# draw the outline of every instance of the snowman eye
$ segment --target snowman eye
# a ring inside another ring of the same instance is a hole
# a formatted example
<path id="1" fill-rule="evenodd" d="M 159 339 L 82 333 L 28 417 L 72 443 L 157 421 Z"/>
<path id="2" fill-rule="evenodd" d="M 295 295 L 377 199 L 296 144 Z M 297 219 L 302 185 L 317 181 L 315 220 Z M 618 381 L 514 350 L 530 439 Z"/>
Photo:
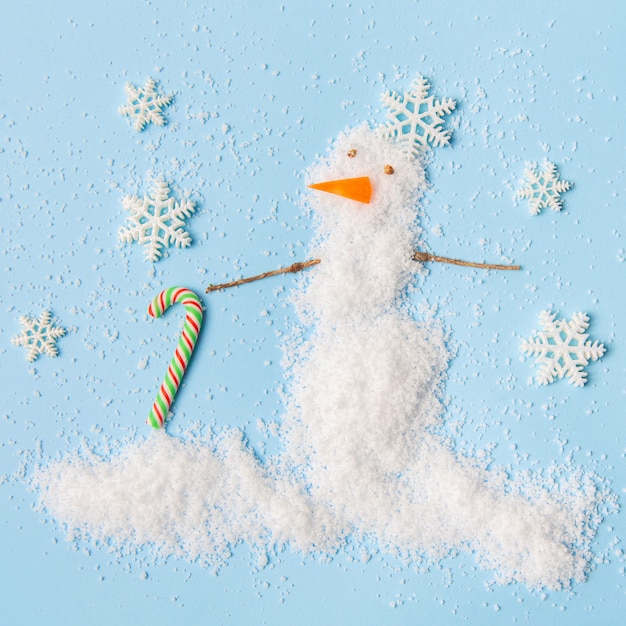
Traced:
<path id="1" fill-rule="evenodd" d="M 354 158 L 356 156 L 357 152 L 357 150 L 355 149 L 351 149 L 347 152 L 347 156 L 350 158 Z"/>
<path id="2" fill-rule="evenodd" d="M 394 174 L 395 171 L 393 167 L 392 166 L 387 164 L 387 165 L 384 166 L 384 173 L 388 175 Z"/>

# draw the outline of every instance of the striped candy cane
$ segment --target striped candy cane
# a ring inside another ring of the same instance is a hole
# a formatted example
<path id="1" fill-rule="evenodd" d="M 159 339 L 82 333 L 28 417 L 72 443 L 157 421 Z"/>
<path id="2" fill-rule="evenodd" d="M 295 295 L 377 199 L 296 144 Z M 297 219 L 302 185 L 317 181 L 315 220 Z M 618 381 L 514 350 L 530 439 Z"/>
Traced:
<path id="1" fill-rule="evenodd" d="M 181 337 L 151 410 L 147 421 L 155 428 L 161 428 L 163 425 L 183 377 L 195 346 L 202 323 L 203 314 L 202 303 L 198 296 L 188 289 L 180 287 L 174 287 L 164 290 L 154 298 L 148 308 L 149 315 L 155 318 L 159 317 L 172 305 L 180 302 L 185 306 L 186 316 Z"/>

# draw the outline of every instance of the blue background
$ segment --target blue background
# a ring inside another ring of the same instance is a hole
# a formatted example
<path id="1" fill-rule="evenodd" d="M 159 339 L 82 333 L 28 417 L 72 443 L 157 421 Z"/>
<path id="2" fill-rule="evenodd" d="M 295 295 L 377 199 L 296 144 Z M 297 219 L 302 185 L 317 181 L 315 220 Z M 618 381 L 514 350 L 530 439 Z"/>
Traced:
<path id="1" fill-rule="evenodd" d="M 181 319 L 175 312 L 155 322 L 145 314 L 150 299 L 163 288 L 180 283 L 202 293 L 206 285 L 304 260 L 313 228 L 301 204 L 302 172 L 343 128 L 368 120 L 384 121 L 378 98 L 385 88 L 405 89 L 418 72 L 432 81 L 434 95 L 456 98 L 458 107 L 445 124 L 454 131 L 452 146 L 434 151 L 423 223 L 430 248 L 439 255 L 522 264 L 523 272 L 500 274 L 433 265 L 420 297 L 439 308 L 457 352 L 449 370 L 447 417 L 459 451 L 491 448 L 496 461 L 512 469 L 561 463 L 571 454 L 574 462 L 609 479 L 621 499 L 624 483 L 625 299 L 624 133 L 626 9 L 620 1 L 478 2 L 309 3 L 281 2 L 167 3 L 132 0 L 91 3 L 68 1 L 4 3 L 0 25 L 0 315 L 0 603 L 2 624 L 244 624 L 450 624 L 454 623 L 619 624 L 624 614 L 623 514 L 609 516 L 593 544 L 600 561 L 586 582 L 559 593 L 530 592 L 518 584 L 498 588 L 467 554 L 420 573 L 380 556 L 361 564 L 341 555 L 319 562 L 285 552 L 261 570 L 244 545 L 218 576 L 184 560 L 150 564 L 148 553 L 123 556 L 103 545 L 66 543 L 63 530 L 33 509 L 37 498 L 26 486 L 35 463 L 76 450 L 85 438 L 92 446 L 117 445 L 145 434 L 145 418 L 177 340 Z M 261 455 L 276 443 L 258 423 L 280 419 L 280 334 L 295 315 L 287 302 L 293 276 L 205 297 L 206 325 L 177 403 L 171 433 L 194 424 L 240 426 Z M 150 174 L 162 174 L 180 190 L 190 190 L 199 210 L 187 223 L 194 243 L 152 265 L 144 261 L 141 245 L 119 246 L 116 232 L 126 221 L 120 198 L 129 193 L 146 193 Z M 608 347 L 605 357 L 588 367 L 589 384 L 578 390 L 563 380 L 543 388 L 534 385 L 535 360 L 520 358 L 519 343 L 538 327 L 538 312 L 549 307 L 565 317 L 582 310 L 591 317 L 590 335 Z M 530 216 L 525 202 L 513 199 L 526 162 L 547 158 L 557 163 L 562 178 L 574 183 L 561 212 Z M 169 125 L 137 133 L 116 110 L 125 102 L 124 83 L 142 85 L 150 75 L 176 100 L 165 112 Z M 24 350 L 11 344 L 22 314 L 38 315 L 49 307 L 69 333 L 58 342 L 60 358 L 26 363 Z"/>

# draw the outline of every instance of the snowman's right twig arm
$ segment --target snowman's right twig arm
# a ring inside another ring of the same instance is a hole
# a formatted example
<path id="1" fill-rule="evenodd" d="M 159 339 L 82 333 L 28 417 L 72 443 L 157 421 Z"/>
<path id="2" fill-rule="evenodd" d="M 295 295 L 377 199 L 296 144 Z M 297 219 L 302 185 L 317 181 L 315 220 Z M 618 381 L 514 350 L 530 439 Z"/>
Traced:
<path id="1" fill-rule="evenodd" d="M 273 276 L 288 273 L 296 273 L 313 266 L 321 263 L 321 259 L 312 259 L 304 262 L 295 263 L 287 267 L 267 272 L 257 275 L 207 287 L 206 293 L 208 293 L 253 282 Z M 451 264 L 461 266 L 479 268 L 489 270 L 519 270 L 522 268 L 518 265 L 504 265 L 469 262 L 461 260 L 433 255 L 429 253 L 419 251 L 414 254 L 413 259 L 422 262 L 437 262 Z"/>
<path id="2" fill-rule="evenodd" d="M 253 282 L 273 276 L 288 273 L 295 273 L 320 263 L 321 259 L 314 259 L 302 262 L 295 263 L 290 266 L 267 272 L 258 275 L 240 279 L 231 282 L 215 285 L 211 285 L 206 289 L 206 293 L 208 293 Z"/>

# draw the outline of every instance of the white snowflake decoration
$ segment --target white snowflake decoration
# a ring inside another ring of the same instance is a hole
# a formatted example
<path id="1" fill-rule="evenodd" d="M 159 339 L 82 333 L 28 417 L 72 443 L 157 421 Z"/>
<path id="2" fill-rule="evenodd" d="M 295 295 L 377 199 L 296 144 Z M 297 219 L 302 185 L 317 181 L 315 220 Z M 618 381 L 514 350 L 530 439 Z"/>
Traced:
<path id="1" fill-rule="evenodd" d="M 54 321 L 50 311 L 45 311 L 38 320 L 28 316 L 21 316 L 19 319 L 22 329 L 21 334 L 12 338 L 12 343 L 17 346 L 23 346 L 28 349 L 26 357 L 29 362 L 35 361 L 40 354 L 45 354 L 51 357 L 58 357 L 58 350 L 56 346 L 56 340 L 65 335 L 66 329 L 54 325 Z"/>
<path id="2" fill-rule="evenodd" d="M 418 77 L 412 84 L 410 90 L 402 94 L 395 92 L 383 93 L 381 97 L 383 105 L 389 109 L 387 127 L 390 136 L 407 143 L 411 154 L 418 156 L 427 148 L 429 143 L 435 146 L 445 146 L 449 143 L 452 130 L 442 130 L 443 116 L 452 112 L 456 106 L 456 102 L 448 97 L 440 101 L 428 94 L 431 85 L 422 77 Z"/>
<path id="3" fill-rule="evenodd" d="M 143 88 L 137 87 L 131 83 L 125 84 L 125 89 L 128 99 L 127 104 L 119 108 L 120 114 L 130 117 L 134 122 L 134 128 L 138 131 L 142 131 L 147 124 L 151 122 L 158 126 L 162 126 L 167 122 L 161 110 L 169 105 L 173 98 L 173 94 L 165 95 L 157 93 L 155 79 L 149 78 L 146 82 Z"/>
<path id="4" fill-rule="evenodd" d="M 604 345 L 597 342 L 592 343 L 585 332 L 589 325 L 589 319 L 587 315 L 579 312 L 573 315 L 571 321 L 556 319 L 556 314 L 544 310 L 539 317 L 543 330 L 537 332 L 536 336 L 522 342 L 521 350 L 531 356 L 536 356 L 540 366 L 536 379 L 538 384 L 549 384 L 557 378 L 563 378 L 566 374 L 574 386 L 582 387 L 586 382 L 587 374 L 584 368 L 590 360 L 594 361 L 602 357 L 605 352 Z"/>
<path id="5" fill-rule="evenodd" d="M 536 215 L 540 212 L 542 208 L 549 208 L 557 212 L 561 210 L 562 206 L 561 194 L 567 191 L 571 188 L 571 183 L 559 179 L 559 175 L 555 164 L 545 160 L 543 164 L 541 173 L 537 171 L 537 164 L 533 162 L 528 163 L 525 172 L 525 180 L 521 182 L 526 185 L 517 190 L 517 198 L 524 198 L 529 200 L 528 206 L 531 214 Z"/>
<path id="6" fill-rule="evenodd" d="M 129 220 L 130 226 L 119 228 L 118 239 L 124 243 L 131 243 L 135 241 L 146 245 L 145 254 L 147 260 L 154 262 L 161 258 L 163 248 L 168 247 L 172 244 L 180 248 L 188 247 L 191 243 L 191 236 L 184 230 L 185 224 L 184 220 L 195 211 L 195 204 L 188 199 L 178 202 L 172 197 L 169 184 L 162 180 L 156 182 L 152 194 L 140 198 L 136 195 L 125 196 L 122 200 L 122 205 L 124 209 L 130 212 Z"/>

